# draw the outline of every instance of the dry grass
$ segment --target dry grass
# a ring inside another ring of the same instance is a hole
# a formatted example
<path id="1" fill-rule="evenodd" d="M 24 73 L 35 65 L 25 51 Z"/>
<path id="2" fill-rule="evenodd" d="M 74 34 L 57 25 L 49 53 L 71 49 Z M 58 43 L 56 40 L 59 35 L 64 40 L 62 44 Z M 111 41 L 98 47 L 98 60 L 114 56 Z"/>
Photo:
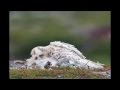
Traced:
<path id="1" fill-rule="evenodd" d="M 55 68 L 52 70 L 47 70 L 49 69 L 43 70 L 37 69 L 29 70 L 31 69 L 25 70 L 27 69 L 13 70 L 15 69 L 10 70 L 10 79 L 106 79 L 106 77 L 101 75 L 93 74 L 91 71 L 83 69 L 75 69 L 67 67 L 68 68 Z"/>

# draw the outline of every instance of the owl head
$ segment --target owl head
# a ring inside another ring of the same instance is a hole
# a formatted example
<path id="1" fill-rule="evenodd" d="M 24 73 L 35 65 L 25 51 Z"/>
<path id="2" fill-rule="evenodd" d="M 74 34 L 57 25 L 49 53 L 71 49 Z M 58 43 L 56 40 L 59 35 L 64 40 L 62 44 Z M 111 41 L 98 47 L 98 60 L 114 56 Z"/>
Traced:
<path id="1" fill-rule="evenodd" d="M 33 48 L 31 51 L 32 60 L 33 59 L 35 60 L 47 58 L 52 56 L 54 51 L 54 48 L 49 46 L 43 47 L 44 46 L 40 46 Z"/>

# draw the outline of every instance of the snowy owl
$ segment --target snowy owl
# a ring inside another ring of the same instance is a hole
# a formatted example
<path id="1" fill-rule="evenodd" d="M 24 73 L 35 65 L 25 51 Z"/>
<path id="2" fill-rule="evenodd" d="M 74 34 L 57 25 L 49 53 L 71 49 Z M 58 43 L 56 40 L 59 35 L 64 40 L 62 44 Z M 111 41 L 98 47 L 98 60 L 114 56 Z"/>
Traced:
<path id="1" fill-rule="evenodd" d="M 83 59 L 87 58 L 76 48 L 74 46 L 67 43 L 62 42 L 58 41 L 54 41 L 56 42 L 51 42 L 50 45 L 43 47 L 44 46 L 39 46 L 32 49 L 31 54 L 33 59 L 37 60 L 38 59 L 42 59 L 40 58 L 44 59 L 43 58 L 51 57 L 59 59 L 62 59 L 59 57 L 63 56 L 65 57 L 69 56 L 70 57 L 72 55 L 76 55 L 74 56 L 78 57 L 82 59 Z"/>
<path id="2" fill-rule="evenodd" d="M 50 67 L 54 66 L 53 67 L 61 66 L 61 67 L 65 66 L 76 67 L 90 69 L 103 69 L 103 65 L 102 64 L 93 62 L 87 59 L 86 58 L 77 48 L 74 48 L 76 47 L 70 44 L 59 41 L 53 41 L 55 42 L 50 42 L 50 44 L 46 46 L 38 46 L 32 49 L 31 52 L 31 58 L 29 59 L 27 59 L 27 63 L 28 67 L 33 67 L 31 66 L 35 64 L 35 66 L 42 68 L 43 68 L 47 65 L 51 66 Z"/>

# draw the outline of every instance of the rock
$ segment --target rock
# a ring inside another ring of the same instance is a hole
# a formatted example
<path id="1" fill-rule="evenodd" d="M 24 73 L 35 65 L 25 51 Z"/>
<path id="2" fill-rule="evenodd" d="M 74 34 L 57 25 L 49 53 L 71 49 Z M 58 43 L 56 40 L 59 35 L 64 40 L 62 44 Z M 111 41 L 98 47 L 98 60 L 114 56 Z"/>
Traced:
<path id="1" fill-rule="evenodd" d="M 104 76 L 106 79 L 111 79 L 111 70 L 107 70 L 109 71 L 98 71 L 100 72 L 93 71 L 92 73 Z"/>
<path id="2" fill-rule="evenodd" d="M 64 75 L 59 75 L 58 74 L 57 79 L 64 79 Z"/>
<path id="3" fill-rule="evenodd" d="M 19 60 L 15 60 L 13 61 L 9 61 L 9 65 L 10 69 L 21 69 L 25 68 L 26 70 L 26 61 Z"/>

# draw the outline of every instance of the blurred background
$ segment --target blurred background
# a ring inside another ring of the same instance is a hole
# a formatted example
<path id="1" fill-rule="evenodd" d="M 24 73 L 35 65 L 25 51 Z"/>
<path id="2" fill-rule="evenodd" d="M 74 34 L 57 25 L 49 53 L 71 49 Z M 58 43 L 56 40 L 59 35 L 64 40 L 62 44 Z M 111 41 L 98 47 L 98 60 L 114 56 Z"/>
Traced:
<path id="1" fill-rule="evenodd" d="M 10 51 L 10 60 L 21 59 L 19 60 L 24 60 L 30 57 L 30 55 L 31 49 L 37 46 L 45 46 L 49 44 L 50 42 L 55 41 L 61 41 L 75 45 L 75 47 L 79 49 L 87 58 L 88 59 L 109 65 L 111 64 L 111 31 L 111 12 L 109 11 L 10 11 L 9 17 L 10 33 L 9 38 L 10 36 L 10 47 L 9 45 Z"/>

